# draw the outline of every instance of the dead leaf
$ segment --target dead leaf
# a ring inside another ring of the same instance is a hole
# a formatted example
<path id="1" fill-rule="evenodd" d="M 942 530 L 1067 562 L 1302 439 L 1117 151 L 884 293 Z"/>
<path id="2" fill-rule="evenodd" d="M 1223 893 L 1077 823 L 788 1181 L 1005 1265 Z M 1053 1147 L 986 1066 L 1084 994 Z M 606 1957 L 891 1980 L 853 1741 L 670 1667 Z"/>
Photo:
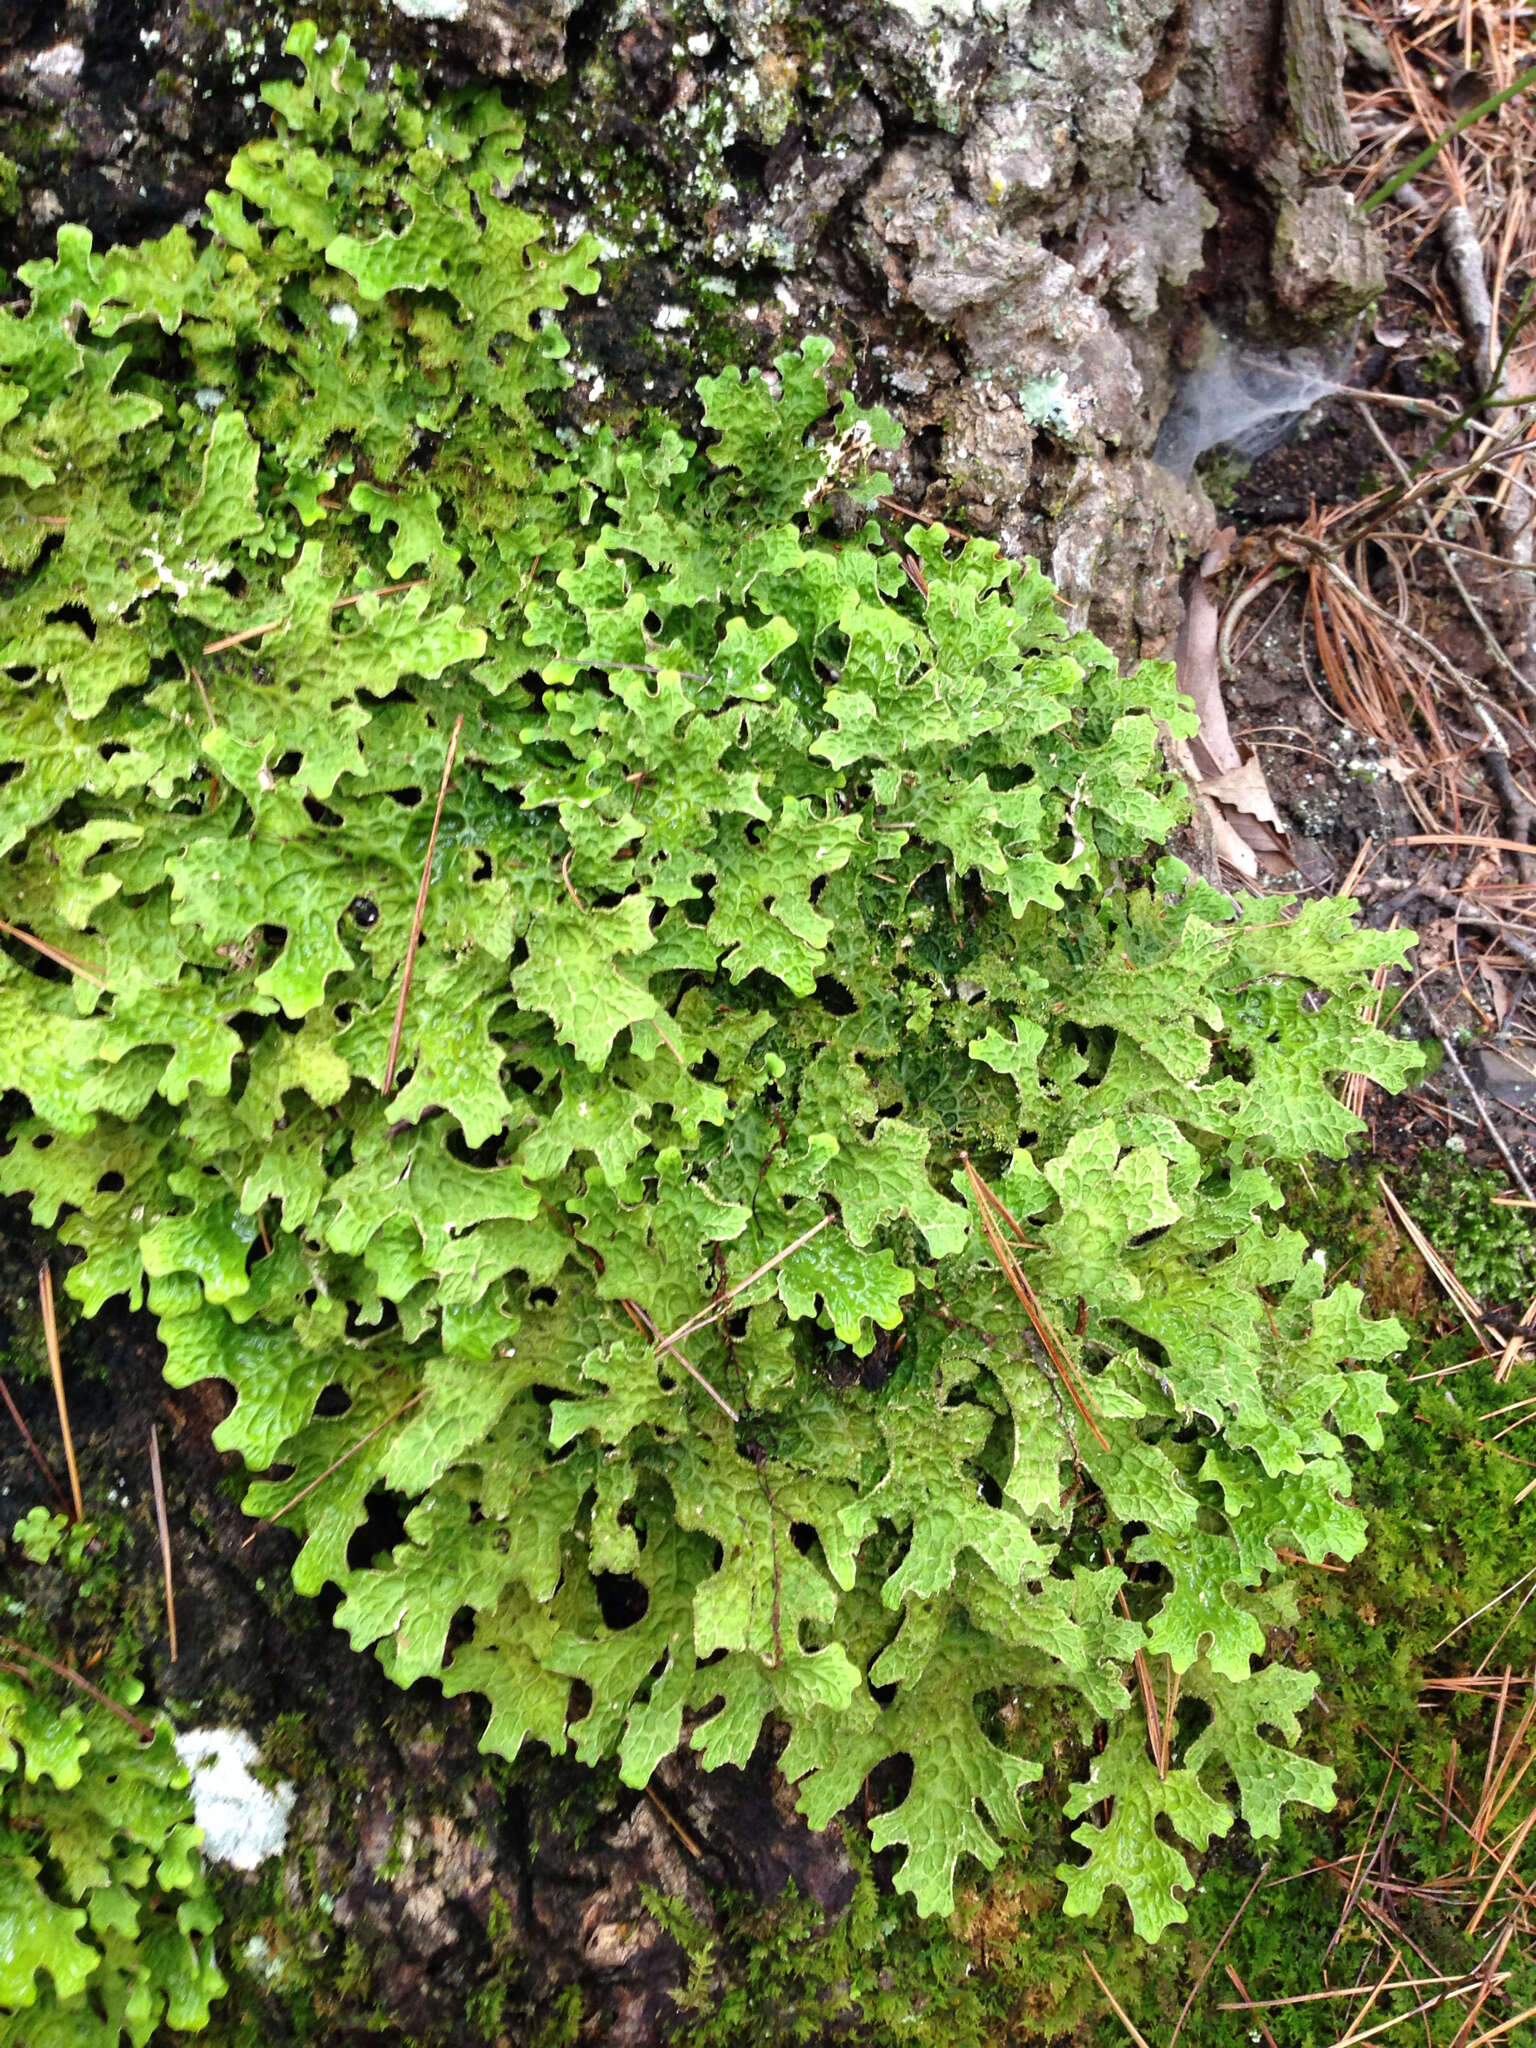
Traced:
<path id="1" fill-rule="evenodd" d="M 1484 959 L 1480 963 L 1480 972 L 1488 988 L 1494 1011 L 1497 1029 L 1502 1030 L 1509 1016 L 1513 1002 L 1512 992 L 1502 974 Z"/>
<path id="2" fill-rule="evenodd" d="M 1215 851 L 1244 878 L 1256 881 L 1261 873 L 1277 876 L 1292 872 L 1296 863 L 1256 753 L 1242 754 L 1231 734 L 1221 687 L 1217 649 L 1220 614 L 1207 580 L 1223 566 L 1235 540 L 1235 529 L 1224 529 L 1204 558 L 1189 595 L 1174 654 L 1180 688 L 1193 700 L 1200 723 L 1198 734 L 1175 753 L 1211 819 Z"/>
<path id="3" fill-rule="evenodd" d="M 1439 971 L 1447 965 L 1453 954 L 1457 926 L 1455 918 L 1440 917 L 1418 926 L 1418 943 L 1414 953 L 1414 970 L 1421 980 Z"/>
<path id="4" fill-rule="evenodd" d="M 1256 754 L 1250 752 L 1230 771 L 1202 782 L 1201 792 L 1272 827 L 1283 835 L 1283 822 L 1270 794 L 1262 767 Z"/>

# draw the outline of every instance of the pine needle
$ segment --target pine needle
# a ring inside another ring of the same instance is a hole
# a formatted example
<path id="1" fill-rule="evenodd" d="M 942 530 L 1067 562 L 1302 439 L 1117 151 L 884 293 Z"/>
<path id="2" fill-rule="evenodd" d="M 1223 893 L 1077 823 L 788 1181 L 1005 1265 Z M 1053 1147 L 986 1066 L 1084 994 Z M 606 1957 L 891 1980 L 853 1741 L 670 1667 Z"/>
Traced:
<path id="1" fill-rule="evenodd" d="M 1437 1252 L 1424 1232 L 1403 1205 L 1386 1179 L 1380 1181 L 1381 1191 L 1396 1219 L 1400 1223 L 1432 1274 L 1462 1316 L 1486 1356 L 1491 1356 L 1483 1330 L 1480 1305 Z"/>
<path id="2" fill-rule="evenodd" d="M 1108 1451 L 1112 1448 L 1076 1379 L 1073 1368 L 1023 1270 L 1003 1240 L 993 1218 L 999 1215 L 1020 1242 L 1024 1242 L 1018 1223 L 976 1170 L 968 1153 L 961 1152 L 961 1158 L 976 1202 L 983 1229 L 994 1255 L 1026 1313 L 1042 1345 L 1077 1408 L 1101 1448 Z"/>
<path id="3" fill-rule="evenodd" d="M 1242 1919 L 1257 1890 L 1272 1866 L 1273 1857 L 1264 1863 L 1218 1941 L 1205 1962 L 1182 2008 L 1169 2043 L 1169 2048 L 1177 2048 L 1177 2042 L 1197 1996 L 1215 1963 Z"/>
<path id="4" fill-rule="evenodd" d="M 1467 2048 L 1487 2048 L 1487 2045 L 1510 2034 L 1514 2029 L 1536 2015 L 1536 2005 L 1531 2005 L 1493 2028 L 1479 2035 L 1471 2042 L 1467 2044 Z"/>
<path id="5" fill-rule="evenodd" d="M 1239 1997 L 1248 2006 L 1252 2005 L 1247 1988 L 1242 1978 L 1231 1962 L 1227 1961 L 1223 1965 L 1224 1970 Z M 1261 2016 L 1255 2011 L 1255 2022 L 1267 2048 L 1277 2048 L 1275 2037 Z"/>
<path id="6" fill-rule="evenodd" d="M 462 712 L 456 720 L 448 746 L 413 915 L 403 968 L 400 991 L 388 1049 L 382 1092 L 386 1097 L 393 1091 L 403 1029 L 425 913 L 439 828 L 464 719 Z"/>
<path id="7" fill-rule="evenodd" d="M 4 920 L 0 920 L 0 933 L 25 944 L 50 961 L 105 991 L 110 987 L 98 972 L 73 955 Z"/>
<path id="8" fill-rule="evenodd" d="M 0 1396 L 23 1442 L 64 1514 L 69 1515 L 70 1504 L 20 1413 L 4 1379 L 0 1376 Z"/>
<path id="9" fill-rule="evenodd" d="M 84 1521 L 84 1508 L 66 1398 L 57 1328 L 51 1267 L 45 1260 L 39 1270 L 39 1279 L 43 1330 L 58 1412 L 73 1505 L 73 1518 L 76 1523 Z"/>
<path id="10" fill-rule="evenodd" d="M 1091 1958 L 1085 1954 L 1083 1960 L 1094 1980 L 1127 2031 L 1136 2048 L 1150 2048 L 1150 2044 L 1125 2011 L 1098 1971 Z"/>
<path id="11" fill-rule="evenodd" d="M 709 1396 L 734 1424 L 740 1422 L 740 1413 L 689 1360 L 679 1347 L 676 1337 L 662 1337 L 648 1313 L 636 1302 L 627 1297 L 621 1299 L 621 1305 L 655 1349 L 674 1359 Z"/>
<path id="12" fill-rule="evenodd" d="M 13 1638 L 0 1635 L 0 1648 L 12 1655 L 25 1657 L 45 1667 L 57 1677 L 84 1693 L 130 1728 L 145 1742 L 153 1740 L 153 1729 L 71 1667 Z"/>
<path id="13" fill-rule="evenodd" d="M 727 1314 L 733 1302 L 760 1279 L 783 1264 L 819 1234 L 834 1219 L 829 1215 L 823 1215 L 817 1223 L 744 1278 L 722 1292 L 708 1307 L 689 1319 L 667 1338 L 658 1340 L 658 1348 L 670 1349 Z"/>
<path id="14" fill-rule="evenodd" d="M 338 1456 L 313 1480 L 294 1494 L 270 1515 L 263 1518 L 244 1540 L 242 1548 L 247 1547 L 264 1528 L 273 1525 L 308 1496 L 409 1409 L 423 1399 L 426 1389 L 419 1390 L 403 1402 L 377 1425 Z"/>
<path id="15" fill-rule="evenodd" d="M 202 654 L 207 657 L 256 640 L 287 625 L 290 617 L 286 616 L 250 627 L 205 644 Z M 330 609 L 335 610 L 357 605 L 367 597 L 382 597 L 424 586 L 430 579 L 418 578 L 350 595 L 334 600 Z"/>
<path id="16" fill-rule="evenodd" d="M 152 1486 L 162 1563 L 169 1643 L 169 1658 L 171 1663 L 177 1662 L 178 1648 L 170 1536 L 158 1438 L 158 1428 L 152 1424 L 150 1435 L 150 1462 Z"/>

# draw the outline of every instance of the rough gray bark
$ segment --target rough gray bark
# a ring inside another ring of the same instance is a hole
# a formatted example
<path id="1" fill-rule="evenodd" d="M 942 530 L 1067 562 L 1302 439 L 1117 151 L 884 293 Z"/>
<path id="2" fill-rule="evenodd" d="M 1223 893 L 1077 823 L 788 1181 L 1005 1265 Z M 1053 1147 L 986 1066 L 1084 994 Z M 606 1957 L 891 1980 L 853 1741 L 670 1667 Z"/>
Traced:
<path id="1" fill-rule="evenodd" d="M 319 11 L 378 61 L 400 56 L 451 82 L 476 73 L 510 79 L 535 117 L 531 197 L 557 214 L 583 214 L 609 247 L 610 304 L 577 317 L 577 344 L 598 373 L 572 401 L 578 412 L 596 390 L 683 403 L 692 378 L 725 356 L 766 358 L 792 336 L 818 326 L 844 338 L 865 394 L 898 410 L 913 436 L 900 487 L 914 501 L 1052 562 L 1068 602 L 1127 653 L 1162 649 L 1176 620 L 1178 567 L 1210 531 L 1204 496 L 1149 468 L 1179 359 L 1193 359 L 1207 314 L 1229 327 L 1339 319 L 1374 288 L 1378 244 L 1333 188 L 1307 185 L 1302 166 L 1344 146 L 1338 0 L 867 0 L 637 0 L 575 12 L 573 0 L 325 0 Z M 261 125 L 260 82 L 284 71 L 278 36 L 253 0 L 75 0 L 62 14 L 19 0 L 0 18 L 0 144 L 19 164 L 18 210 L 0 251 L 16 259 L 48 247 L 61 218 L 85 220 L 101 241 L 136 238 L 193 212 L 236 145 Z"/>
<path id="2" fill-rule="evenodd" d="M 1287 88 L 1298 142 L 1304 162 L 1316 169 L 1345 161 L 1355 146 L 1342 90 L 1345 45 L 1339 0 L 1284 0 L 1284 39 Z"/>

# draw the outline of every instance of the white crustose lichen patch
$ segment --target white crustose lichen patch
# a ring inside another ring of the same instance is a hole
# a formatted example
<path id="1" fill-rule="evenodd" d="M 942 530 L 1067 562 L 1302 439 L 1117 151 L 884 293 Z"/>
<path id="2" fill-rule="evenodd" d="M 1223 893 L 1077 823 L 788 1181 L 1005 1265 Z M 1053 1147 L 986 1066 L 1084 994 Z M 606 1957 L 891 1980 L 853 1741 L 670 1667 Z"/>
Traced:
<path id="1" fill-rule="evenodd" d="M 296 1795 L 287 1784 L 269 1788 L 254 1778 L 250 1767 L 260 1758 L 257 1746 L 246 1732 L 228 1727 L 190 1730 L 175 1738 L 177 1754 L 190 1773 L 195 1820 L 204 1833 L 204 1855 L 241 1871 L 255 1871 L 268 1857 L 281 1853 L 285 1844 L 289 1817 Z"/>

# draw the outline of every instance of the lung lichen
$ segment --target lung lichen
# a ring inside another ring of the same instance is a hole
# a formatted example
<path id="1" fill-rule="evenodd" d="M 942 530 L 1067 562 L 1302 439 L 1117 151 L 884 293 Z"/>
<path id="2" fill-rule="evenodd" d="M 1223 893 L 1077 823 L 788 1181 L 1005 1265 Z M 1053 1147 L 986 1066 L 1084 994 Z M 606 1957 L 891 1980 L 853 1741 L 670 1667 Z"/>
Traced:
<path id="1" fill-rule="evenodd" d="M 98 254 L 80 229 L 23 274 L 29 307 L 0 316 L 6 918 L 22 930 L 0 962 L 0 1079 L 30 1098 L 2 1173 L 83 1255 L 68 1284 L 87 1311 L 122 1292 L 157 1315 L 173 1384 L 222 1378 L 238 1398 L 217 1439 L 258 1473 L 247 1505 L 303 1534 L 296 1583 L 341 1588 L 340 1623 L 394 1672 L 490 1700 L 485 1743 L 511 1757 L 528 1737 L 619 1762 L 634 1786 L 686 1736 L 711 1764 L 748 1757 L 770 1716 L 790 1729 L 782 1766 L 818 1826 L 898 1757 L 911 1780 L 872 1830 L 924 1911 L 947 1909 L 961 1857 L 996 1863 L 1050 1743 L 1110 1731 L 1067 1803 L 1088 1861 L 1064 1868 L 1069 1912 L 1122 1888 L 1144 1933 L 1183 1917 L 1187 1845 L 1330 1798 L 1331 1773 L 1289 1749 L 1314 1680 L 1261 1659 L 1281 1548 L 1318 1560 L 1362 1544 L 1342 1439 L 1379 1440 L 1384 1358 L 1400 1341 L 1275 1223 L 1273 1164 L 1349 1145 L 1340 1074 L 1401 1084 L 1417 1055 L 1361 1022 L 1371 973 L 1407 940 L 1355 929 L 1348 903 L 1232 902 L 1158 854 L 1181 809 L 1159 766 L 1158 727 L 1191 728 L 1166 666 L 1122 676 L 1101 644 L 1065 629 L 1046 581 L 985 544 L 879 522 L 890 419 L 828 394 L 829 344 L 699 382 L 705 433 L 554 434 L 566 295 L 595 289 L 590 242 L 559 248 L 513 203 L 520 125 L 494 95 L 420 104 L 405 80 L 375 92 L 346 43 L 297 29 L 298 81 L 267 88 L 277 129 L 239 155 L 201 233 Z M 363 1533 L 379 1493 L 405 1499 L 404 1539 L 377 1556 Z"/>

